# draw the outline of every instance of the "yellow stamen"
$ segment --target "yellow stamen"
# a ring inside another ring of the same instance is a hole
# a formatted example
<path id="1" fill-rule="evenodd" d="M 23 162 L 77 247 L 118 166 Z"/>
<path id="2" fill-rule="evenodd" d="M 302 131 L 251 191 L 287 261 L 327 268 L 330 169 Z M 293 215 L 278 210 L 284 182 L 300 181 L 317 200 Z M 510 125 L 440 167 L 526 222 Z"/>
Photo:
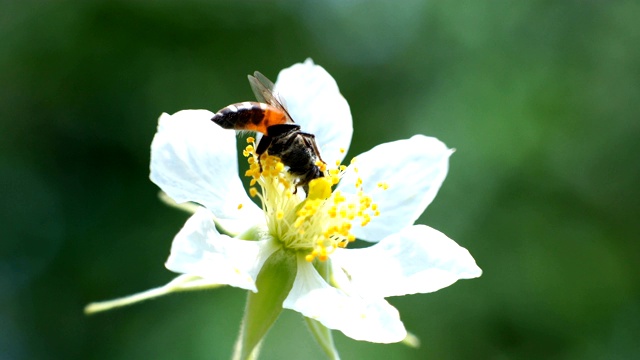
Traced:
<path id="1" fill-rule="evenodd" d="M 322 171 L 323 176 L 312 180 L 308 183 L 306 198 L 300 195 L 298 184 L 300 180 L 289 173 L 279 157 L 268 155 L 268 151 L 258 156 L 255 152 L 255 139 L 250 138 L 243 152 L 250 167 L 244 174 L 251 178 L 249 194 L 260 199 L 265 214 L 269 234 L 287 249 L 303 252 L 306 261 L 327 261 L 336 249 L 346 247 L 357 238 L 352 232 L 353 222 L 358 221 L 359 226 L 365 226 L 371 221 L 372 217 L 380 214 L 379 208 L 371 196 L 364 193 L 364 179 L 358 176 L 355 183 L 356 191 L 344 193 L 340 191 L 333 191 L 333 187 L 339 183 L 348 167 L 337 161 L 334 168 L 328 169 L 324 162 L 318 161 L 314 164 Z M 379 182 L 378 187 L 384 188 L 385 184 Z M 359 170 L 354 168 L 355 173 Z"/>

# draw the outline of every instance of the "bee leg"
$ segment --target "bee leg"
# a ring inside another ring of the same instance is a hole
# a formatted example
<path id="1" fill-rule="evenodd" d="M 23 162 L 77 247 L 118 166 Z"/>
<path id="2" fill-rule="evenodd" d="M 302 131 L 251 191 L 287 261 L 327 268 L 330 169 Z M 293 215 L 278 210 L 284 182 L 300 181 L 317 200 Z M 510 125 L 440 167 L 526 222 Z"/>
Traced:
<path id="1" fill-rule="evenodd" d="M 261 155 L 266 152 L 266 151 L 269 147 L 272 141 L 272 138 L 266 135 L 263 135 L 258 144 L 256 150 L 256 154 L 258 157 L 258 163 L 260 168 L 260 172 L 262 172 L 262 167 L 260 159 Z"/>

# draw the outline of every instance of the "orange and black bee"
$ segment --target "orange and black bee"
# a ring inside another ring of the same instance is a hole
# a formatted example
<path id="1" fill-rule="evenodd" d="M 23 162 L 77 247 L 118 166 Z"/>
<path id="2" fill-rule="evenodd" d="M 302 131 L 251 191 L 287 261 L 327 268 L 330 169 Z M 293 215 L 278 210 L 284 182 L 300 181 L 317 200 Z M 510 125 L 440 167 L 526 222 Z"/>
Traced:
<path id="1" fill-rule="evenodd" d="M 284 102 L 274 90 L 274 84 L 257 70 L 253 76 L 248 76 L 249 82 L 256 97 L 259 102 L 245 102 L 232 104 L 218 111 L 212 118 L 213 122 L 225 129 L 233 129 L 239 131 L 255 131 L 263 134 L 256 148 L 256 154 L 259 156 L 268 151 L 270 155 L 279 157 L 290 173 L 298 178 L 297 186 L 302 186 L 307 192 L 309 181 L 325 176 L 317 165 L 318 160 L 324 162 L 321 157 L 313 134 L 302 132 L 300 126 L 295 123 L 285 107 Z"/>

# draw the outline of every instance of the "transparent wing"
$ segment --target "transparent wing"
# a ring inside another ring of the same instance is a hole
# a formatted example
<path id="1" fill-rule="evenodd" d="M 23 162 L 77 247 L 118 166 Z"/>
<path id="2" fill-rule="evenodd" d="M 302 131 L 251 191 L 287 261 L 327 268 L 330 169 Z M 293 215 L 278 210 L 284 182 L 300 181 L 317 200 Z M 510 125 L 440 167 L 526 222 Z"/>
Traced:
<path id="1" fill-rule="evenodd" d="M 258 101 L 269 104 L 273 101 L 274 97 L 273 93 L 274 91 L 274 84 L 260 72 L 256 71 L 253 76 L 249 74 L 248 78 L 252 89 Z"/>
<path id="2" fill-rule="evenodd" d="M 292 122 L 294 122 L 287 110 L 285 102 L 274 89 L 274 83 L 257 70 L 253 76 L 249 74 L 248 79 L 252 89 L 257 100 L 275 107 L 283 111 Z"/>

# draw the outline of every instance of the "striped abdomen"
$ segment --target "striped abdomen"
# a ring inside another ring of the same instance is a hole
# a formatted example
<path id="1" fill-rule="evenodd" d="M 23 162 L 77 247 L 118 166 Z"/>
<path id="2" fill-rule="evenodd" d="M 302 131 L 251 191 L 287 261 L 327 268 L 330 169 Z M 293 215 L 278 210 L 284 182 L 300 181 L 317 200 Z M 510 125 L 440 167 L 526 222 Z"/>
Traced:
<path id="1" fill-rule="evenodd" d="M 255 131 L 267 134 L 267 128 L 272 125 L 290 123 L 286 114 L 278 108 L 263 103 L 253 102 L 244 102 L 230 105 L 220 110 L 212 118 L 211 120 L 223 128 L 227 129 Z"/>

